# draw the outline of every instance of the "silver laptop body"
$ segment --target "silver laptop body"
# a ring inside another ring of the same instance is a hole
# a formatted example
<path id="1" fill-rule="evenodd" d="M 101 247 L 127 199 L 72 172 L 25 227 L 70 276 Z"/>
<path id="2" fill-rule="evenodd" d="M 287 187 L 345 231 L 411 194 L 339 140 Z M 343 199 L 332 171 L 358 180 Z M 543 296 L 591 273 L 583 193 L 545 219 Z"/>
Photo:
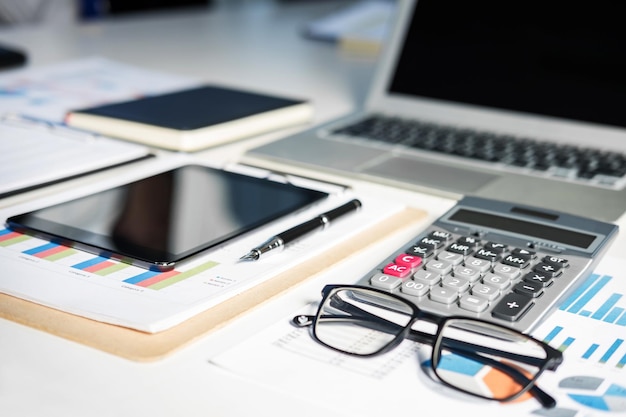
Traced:
<path id="1" fill-rule="evenodd" d="M 525 139 L 577 148 L 581 155 L 611 153 L 611 158 L 626 161 L 626 27 L 619 20 L 623 14 L 611 7 L 623 8 L 619 2 L 523 1 L 518 2 L 450 0 L 399 1 L 394 28 L 382 53 L 367 101 L 358 112 L 287 138 L 250 150 L 246 158 L 275 161 L 457 198 L 463 195 L 473 195 L 564 211 L 608 221 L 616 220 L 626 209 L 626 174 L 583 173 L 562 163 L 547 169 L 507 164 L 417 148 L 401 142 L 389 143 L 341 133 L 343 128 L 372 115 L 450 127 L 456 132 L 474 132 L 518 141 Z M 475 144 L 467 146 L 484 147 L 484 143 Z"/>

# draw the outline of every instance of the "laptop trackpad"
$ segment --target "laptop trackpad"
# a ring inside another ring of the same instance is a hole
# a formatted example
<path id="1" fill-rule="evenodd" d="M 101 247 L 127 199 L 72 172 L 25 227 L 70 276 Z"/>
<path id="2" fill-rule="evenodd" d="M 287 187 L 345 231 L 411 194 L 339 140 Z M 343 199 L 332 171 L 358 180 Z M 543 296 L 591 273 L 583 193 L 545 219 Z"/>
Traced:
<path id="1" fill-rule="evenodd" d="M 459 169 L 449 166 L 444 166 L 423 161 L 400 157 L 392 157 L 383 161 L 367 167 L 362 172 L 423 186 L 464 194 L 473 193 L 491 181 L 499 177 L 488 174 L 469 170 Z"/>

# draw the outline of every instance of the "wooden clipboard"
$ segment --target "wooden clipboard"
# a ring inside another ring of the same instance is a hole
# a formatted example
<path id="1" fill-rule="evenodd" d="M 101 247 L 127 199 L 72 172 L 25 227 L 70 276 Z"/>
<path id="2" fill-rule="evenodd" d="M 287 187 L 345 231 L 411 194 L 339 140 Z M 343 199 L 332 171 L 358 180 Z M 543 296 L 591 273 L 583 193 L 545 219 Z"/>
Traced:
<path id="1" fill-rule="evenodd" d="M 131 360 L 144 362 L 158 360 L 204 335 L 222 326 L 239 315 L 273 298 L 297 284 L 311 278 L 356 253 L 406 227 L 414 225 L 427 214 L 423 211 L 411 208 L 406 208 L 345 242 L 333 247 L 329 250 L 275 277 L 221 303 L 168 330 L 153 334 L 146 333 L 85 318 L 4 294 L 0 294 L 0 317 L 37 329 Z"/>

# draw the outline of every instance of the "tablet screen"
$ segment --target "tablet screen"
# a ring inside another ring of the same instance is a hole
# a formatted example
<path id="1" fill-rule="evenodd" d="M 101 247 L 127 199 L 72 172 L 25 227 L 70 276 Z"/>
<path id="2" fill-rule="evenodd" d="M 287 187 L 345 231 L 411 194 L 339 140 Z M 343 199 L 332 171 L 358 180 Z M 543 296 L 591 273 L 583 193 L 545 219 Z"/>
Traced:
<path id="1" fill-rule="evenodd" d="M 7 223 L 10 228 L 42 237 L 102 255 L 116 257 L 140 266 L 164 270 L 171 269 L 176 262 L 231 239 L 280 217 L 298 210 L 326 197 L 327 193 L 269 180 L 197 165 L 188 165 L 85 197 L 10 218 Z"/>

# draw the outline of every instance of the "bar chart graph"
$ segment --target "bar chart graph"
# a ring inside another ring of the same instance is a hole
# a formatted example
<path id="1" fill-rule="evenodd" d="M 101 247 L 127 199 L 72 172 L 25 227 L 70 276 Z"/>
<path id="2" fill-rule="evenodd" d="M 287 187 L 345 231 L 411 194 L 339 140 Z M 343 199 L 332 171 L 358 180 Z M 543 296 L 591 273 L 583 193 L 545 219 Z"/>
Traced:
<path id="1" fill-rule="evenodd" d="M 567 357 L 576 358 L 580 362 L 617 371 L 626 369 L 626 297 L 622 294 L 624 285 L 620 280 L 614 277 L 615 271 L 607 273 L 593 273 L 567 298 L 558 306 L 558 310 L 537 331 L 536 336 L 563 352 L 567 352 Z"/>
<path id="2" fill-rule="evenodd" d="M 43 240 L 8 229 L 1 229 L 0 234 L 0 246 L 17 251 L 24 255 L 32 256 L 47 261 L 68 266 L 74 269 L 104 277 L 110 278 L 120 282 L 154 290 L 161 290 L 196 275 L 218 265 L 216 261 L 208 261 L 184 271 L 174 270 L 166 272 L 152 271 L 137 267 L 125 262 L 116 260 L 103 256 L 98 256 L 56 243 Z"/>
<path id="3" fill-rule="evenodd" d="M 605 365 L 618 357 L 615 367 L 621 369 L 626 366 L 626 349 L 625 339 L 618 338 L 600 343 L 579 342 L 588 344 L 583 349 L 579 351 L 580 358 L 584 360 L 592 360 L 601 365 Z M 576 341 L 576 337 L 565 335 L 569 331 L 564 331 L 564 327 L 556 325 L 543 340 L 548 343 L 553 345 L 563 352 L 567 350 Z M 563 339 L 562 341 L 554 345 L 554 341 Z"/>
<path id="4" fill-rule="evenodd" d="M 587 307 L 594 301 L 598 300 L 599 296 L 607 286 L 614 278 L 608 275 L 593 274 L 560 306 L 560 310 L 592 319 L 597 320 L 601 320 L 608 323 L 613 323 L 617 325 L 626 327 L 626 300 L 621 293 L 615 292 L 610 293 L 604 296 L 600 305 L 593 309 Z"/>

